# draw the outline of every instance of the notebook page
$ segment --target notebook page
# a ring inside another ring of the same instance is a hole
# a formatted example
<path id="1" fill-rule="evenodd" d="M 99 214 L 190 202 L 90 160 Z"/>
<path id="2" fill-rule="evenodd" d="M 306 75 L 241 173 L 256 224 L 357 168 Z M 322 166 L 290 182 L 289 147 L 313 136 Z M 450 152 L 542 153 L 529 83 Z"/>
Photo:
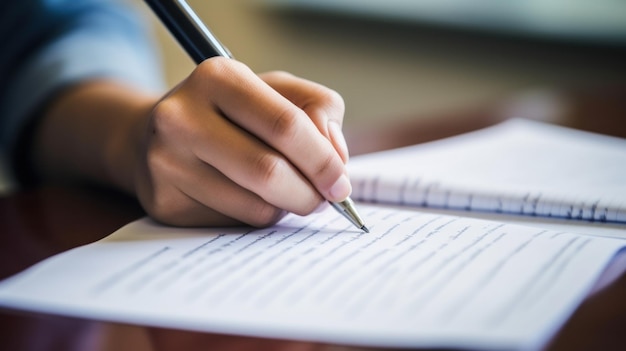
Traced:
<path id="1" fill-rule="evenodd" d="M 355 157 L 348 163 L 354 190 L 353 199 L 394 204 L 479 211 L 486 211 L 610 222 L 626 223 L 626 140 L 578 131 L 531 121 L 518 119 L 509 121 L 493 127 L 460 136 L 415 146 Z"/>
<path id="2" fill-rule="evenodd" d="M 215 332 L 374 346 L 489 348 L 498 349 L 524 347 L 557 327 L 570 314 L 623 241 L 557 232 L 472 219 L 366 206 L 360 208 L 372 232 L 368 234 L 357 231 L 332 209 L 307 217 L 288 216 L 276 226 L 266 229 L 184 229 L 159 226 L 147 219 L 136 221 L 103 240 L 54 257 L 0 284 L 0 306 L 147 325 Z"/>

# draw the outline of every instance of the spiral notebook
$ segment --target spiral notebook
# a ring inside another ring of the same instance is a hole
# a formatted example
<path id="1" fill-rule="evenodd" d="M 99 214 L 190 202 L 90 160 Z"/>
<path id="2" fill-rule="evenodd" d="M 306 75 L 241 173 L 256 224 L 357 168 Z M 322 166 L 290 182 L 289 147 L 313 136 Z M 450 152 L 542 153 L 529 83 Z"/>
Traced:
<path id="1" fill-rule="evenodd" d="M 616 223 L 626 226 L 626 140 L 523 119 L 514 119 L 488 128 L 454 137 L 423 144 L 355 157 L 348 163 L 353 186 L 353 198 L 358 201 L 476 212 L 487 212 L 539 217 L 549 217 L 576 221 Z"/>

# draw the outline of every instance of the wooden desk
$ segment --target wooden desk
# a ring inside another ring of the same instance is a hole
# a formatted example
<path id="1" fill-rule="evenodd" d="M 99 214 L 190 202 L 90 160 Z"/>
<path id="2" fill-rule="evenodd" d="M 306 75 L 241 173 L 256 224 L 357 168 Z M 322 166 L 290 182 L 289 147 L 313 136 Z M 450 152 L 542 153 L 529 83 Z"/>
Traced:
<path id="1" fill-rule="evenodd" d="M 143 212 L 135 200 L 123 195 L 104 189 L 57 185 L 46 185 L 22 191 L 0 199 L 0 278 L 5 278 L 53 254 L 100 239 L 128 222 L 143 216 Z M 0 311 L 0 350 L 194 350 L 199 349 L 224 350 L 355 350 L 344 346 L 219 335 L 126 325 L 39 314 L 23 314 L 11 311 Z M 550 344 L 545 346 L 545 350 L 626 350 L 626 255 L 622 254 L 611 266 L 592 292 Z M 378 126 L 370 130 L 348 131 L 348 141 L 354 154 L 427 140 L 478 128 L 497 121 L 490 109 L 475 112 L 471 118 L 449 118 L 444 116 L 430 124 L 406 125 Z M 614 127 L 611 132 L 621 134 Z"/>

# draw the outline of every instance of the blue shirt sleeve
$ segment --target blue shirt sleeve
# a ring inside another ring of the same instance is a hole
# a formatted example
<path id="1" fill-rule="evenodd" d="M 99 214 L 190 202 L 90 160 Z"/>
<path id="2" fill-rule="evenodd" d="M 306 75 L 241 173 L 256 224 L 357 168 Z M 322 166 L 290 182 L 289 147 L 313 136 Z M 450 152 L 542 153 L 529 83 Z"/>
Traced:
<path id="1" fill-rule="evenodd" d="M 165 88 L 159 60 L 153 46 L 152 40 L 140 12 L 122 0 L 21 0 L 0 2 L 0 69 L 0 146 L 10 157 L 14 154 L 18 137 L 33 116 L 55 93 L 68 86 L 88 79 L 101 78 L 117 79 L 145 90 L 159 92 Z"/>

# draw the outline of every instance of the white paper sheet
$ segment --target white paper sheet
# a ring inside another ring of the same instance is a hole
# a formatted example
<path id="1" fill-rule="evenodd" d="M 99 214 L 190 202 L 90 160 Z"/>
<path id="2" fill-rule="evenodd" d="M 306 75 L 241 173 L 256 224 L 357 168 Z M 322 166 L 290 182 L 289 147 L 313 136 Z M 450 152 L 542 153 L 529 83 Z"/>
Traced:
<path id="1" fill-rule="evenodd" d="M 133 222 L 101 241 L 55 256 L 14 277 L 0 283 L 0 306 L 121 322 L 215 332 L 375 346 L 518 348 L 529 345 L 558 327 L 582 299 L 600 272 L 624 241 L 557 232 L 480 220 L 366 206 L 359 207 L 371 230 L 369 234 L 356 231 L 332 209 L 307 217 L 289 216 L 272 228 L 258 230 L 240 229 L 183 229 L 160 226 L 147 219 Z"/>

